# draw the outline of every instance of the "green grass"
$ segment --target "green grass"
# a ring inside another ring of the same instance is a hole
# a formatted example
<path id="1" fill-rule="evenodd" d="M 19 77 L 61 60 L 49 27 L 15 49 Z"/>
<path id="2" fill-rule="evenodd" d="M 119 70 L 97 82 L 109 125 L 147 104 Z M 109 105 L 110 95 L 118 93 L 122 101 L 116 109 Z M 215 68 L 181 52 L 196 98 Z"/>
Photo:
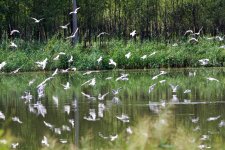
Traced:
<path id="1" fill-rule="evenodd" d="M 0 44 L 0 62 L 6 61 L 7 63 L 3 70 L 9 72 L 18 68 L 22 67 L 21 71 L 37 71 L 42 70 L 35 65 L 35 62 L 48 58 L 48 62 L 46 70 L 53 70 L 56 68 L 65 69 L 72 66 L 77 68 L 79 70 L 93 70 L 102 69 L 106 70 L 110 69 L 114 69 L 114 67 L 108 64 L 110 57 L 117 63 L 117 69 L 133 69 L 156 68 L 186 67 L 199 67 L 200 65 L 198 61 L 200 59 L 207 58 L 211 60 L 208 66 L 223 66 L 225 58 L 225 50 L 218 47 L 223 44 L 215 41 L 210 41 L 203 38 L 199 39 L 199 44 L 192 44 L 185 42 L 179 42 L 175 48 L 172 43 L 168 44 L 157 42 L 152 42 L 148 41 L 141 43 L 130 41 L 127 44 L 122 41 L 113 40 L 100 48 L 99 43 L 94 43 L 92 47 L 84 48 L 81 43 L 75 46 L 76 47 L 71 46 L 70 41 L 55 38 L 50 39 L 47 43 L 27 42 L 20 39 L 15 39 L 14 42 L 19 45 L 17 49 L 11 49 L 9 46 L 11 40 L 7 39 Z M 65 52 L 67 55 L 60 57 L 60 61 L 53 61 L 53 58 L 60 52 Z M 149 57 L 143 61 L 140 57 L 144 55 L 149 55 L 153 52 L 158 52 L 154 55 Z M 70 57 L 71 54 L 74 58 L 74 62 L 69 65 L 67 61 Z M 101 64 L 98 65 L 96 60 L 101 56 L 103 56 L 103 60 Z M 124 55 L 130 51 L 131 55 L 130 59 L 126 59 Z"/>

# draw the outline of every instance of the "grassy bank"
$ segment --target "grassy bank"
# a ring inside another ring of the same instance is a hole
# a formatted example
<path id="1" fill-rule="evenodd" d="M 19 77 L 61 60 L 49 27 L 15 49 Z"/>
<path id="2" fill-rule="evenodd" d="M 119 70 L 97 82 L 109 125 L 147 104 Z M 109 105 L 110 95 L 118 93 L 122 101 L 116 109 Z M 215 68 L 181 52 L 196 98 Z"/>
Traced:
<path id="1" fill-rule="evenodd" d="M 75 67 L 79 70 L 113 69 L 115 67 L 108 64 L 111 57 L 117 64 L 117 69 L 136 69 L 166 67 L 199 67 L 200 65 L 198 61 L 199 59 L 208 58 L 210 61 L 207 66 L 223 66 L 225 58 L 225 50 L 218 47 L 224 44 L 212 40 L 208 40 L 205 38 L 199 39 L 199 43 L 195 44 L 191 44 L 186 42 L 178 42 L 178 46 L 173 46 L 174 43 L 168 44 L 156 42 L 152 42 L 136 43 L 133 41 L 126 43 L 119 41 L 112 41 L 101 48 L 97 42 L 89 48 L 85 48 L 80 44 L 74 47 L 72 47 L 69 41 L 61 40 L 54 38 L 45 43 L 27 42 L 20 40 L 13 40 L 19 47 L 15 49 L 9 48 L 10 40 L 1 41 L 0 50 L 0 63 L 6 61 L 7 65 L 2 70 L 8 72 L 21 67 L 21 71 L 37 71 L 41 69 L 36 66 L 35 62 L 48 58 L 48 63 L 45 70 L 53 70 L 56 68 L 65 69 L 69 67 Z M 62 55 L 58 61 L 53 61 L 53 58 L 57 56 L 59 52 L 65 52 L 67 55 Z M 67 62 L 71 55 L 74 57 L 74 61 L 70 64 Z M 98 66 L 97 59 L 101 56 L 103 57 L 103 61 Z M 131 51 L 131 56 L 128 60 L 124 55 Z M 144 55 L 148 55 L 147 59 L 140 59 Z M 149 56 L 149 55 L 156 51 L 156 55 Z"/>

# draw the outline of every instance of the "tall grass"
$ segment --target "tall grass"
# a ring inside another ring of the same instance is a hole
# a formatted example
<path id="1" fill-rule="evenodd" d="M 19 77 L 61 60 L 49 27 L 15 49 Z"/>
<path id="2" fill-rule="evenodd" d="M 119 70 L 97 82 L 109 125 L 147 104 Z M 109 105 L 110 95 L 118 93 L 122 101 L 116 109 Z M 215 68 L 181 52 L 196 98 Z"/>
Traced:
<path id="1" fill-rule="evenodd" d="M 14 42 L 19 45 L 17 49 L 13 49 L 9 47 L 10 41 L 7 39 L 1 43 L 0 48 L 0 62 L 5 61 L 8 63 L 4 69 L 4 71 L 8 72 L 18 68 L 18 67 L 22 67 L 21 71 L 37 71 L 41 69 L 35 65 L 35 61 L 39 61 L 47 57 L 49 60 L 47 66 L 47 70 L 52 70 L 56 68 L 60 68 L 64 69 L 72 66 L 77 68 L 79 70 L 113 69 L 115 68 L 113 66 L 108 65 L 109 58 L 113 58 L 113 60 L 117 62 L 118 66 L 116 68 L 123 69 L 139 69 L 148 68 L 171 67 L 199 67 L 200 65 L 198 61 L 200 59 L 207 58 L 211 60 L 208 66 L 224 66 L 225 50 L 218 47 L 223 44 L 215 41 L 210 41 L 203 38 L 199 40 L 199 44 L 191 44 L 186 42 L 182 42 L 178 43 L 178 46 L 172 46 L 172 43 L 168 44 L 156 42 L 152 42 L 148 41 L 142 43 L 131 41 L 125 44 L 123 41 L 113 40 L 109 43 L 102 47 L 100 47 L 98 43 L 92 44 L 94 45 L 88 48 L 84 48 L 81 44 L 76 45 L 75 47 L 71 46 L 70 41 L 67 41 L 54 37 L 46 43 L 38 43 L 33 41 L 29 42 L 26 42 L 20 39 L 15 39 Z M 65 52 L 67 55 L 61 57 L 59 61 L 53 61 L 53 58 L 60 52 Z M 144 55 L 149 55 L 154 52 L 158 52 L 155 55 L 147 57 L 144 61 L 140 57 Z M 103 56 L 103 60 L 101 64 L 98 65 L 96 60 L 101 56 Z M 125 54 L 131 51 L 131 59 L 125 59 Z M 70 57 L 71 54 L 74 58 L 74 62 L 70 64 L 67 61 Z"/>

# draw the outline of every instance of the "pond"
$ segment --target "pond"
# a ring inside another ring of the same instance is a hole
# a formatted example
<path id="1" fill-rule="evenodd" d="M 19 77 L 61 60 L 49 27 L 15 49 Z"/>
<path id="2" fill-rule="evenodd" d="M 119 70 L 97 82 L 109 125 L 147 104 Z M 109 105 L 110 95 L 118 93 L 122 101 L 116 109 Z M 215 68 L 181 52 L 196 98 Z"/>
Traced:
<path id="1" fill-rule="evenodd" d="M 0 118 L 0 125 L 1 129 L 8 133 L 9 131 L 13 139 L 9 142 L 14 143 L 19 143 L 18 149 L 40 149 L 47 146 L 41 143 L 45 136 L 53 138 L 57 144 L 74 144 L 80 146 L 83 138 L 91 136 L 92 140 L 90 142 L 93 149 L 104 148 L 113 143 L 113 137 L 120 135 L 129 127 L 135 126 L 142 117 L 156 117 L 159 111 L 157 106 L 166 105 L 174 105 L 171 115 L 174 119 L 173 124 L 175 128 L 180 124 L 192 132 L 198 126 L 201 134 L 215 133 L 217 136 L 224 137 L 224 130 L 218 126 L 225 117 L 225 68 L 195 68 L 193 69 L 130 70 L 105 71 L 88 73 L 82 72 L 61 73 L 56 75 L 47 81 L 43 91 L 39 89 L 39 94 L 37 86 L 48 77 L 51 77 L 52 72 L 7 74 L 2 73 L 0 76 L 0 110 L 5 116 L 5 120 Z M 108 93 L 103 100 L 98 100 L 98 95 Z M 22 123 L 11 120 L 15 116 L 19 118 Z M 178 85 L 177 90 L 173 92 L 171 85 Z M 62 86 L 69 82 L 70 88 L 66 89 Z M 119 89 L 118 94 L 114 95 L 113 89 Z M 124 120 L 119 120 L 122 114 L 124 115 Z M 218 80 L 208 80 L 209 77 L 217 79 Z M 119 80 L 122 74 L 128 74 L 123 77 Z M 153 87 L 149 94 L 149 86 Z M 33 99 L 29 99 L 29 92 Z M 111 136 L 111 138 L 104 138 L 104 136 Z M 27 100 L 22 98 L 22 96 L 26 96 Z M 90 95 L 90 97 L 84 96 L 84 94 Z M 212 121 L 208 118 L 214 117 Z M 33 79 L 33 84 L 29 84 Z M 197 123 L 193 123 L 195 118 Z M 152 78 L 157 75 L 154 80 Z"/>

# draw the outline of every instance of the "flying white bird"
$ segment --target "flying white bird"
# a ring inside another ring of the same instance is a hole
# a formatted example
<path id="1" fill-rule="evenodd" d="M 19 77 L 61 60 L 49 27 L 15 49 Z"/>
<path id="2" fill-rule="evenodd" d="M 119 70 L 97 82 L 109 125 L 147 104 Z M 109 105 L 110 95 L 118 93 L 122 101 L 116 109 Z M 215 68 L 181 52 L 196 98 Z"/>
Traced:
<path id="1" fill-rule="evenodd" d="M 54 126 L 51 124 L 47 122 L 43 121 L 43 122 L 45 125 L 47 127 L 51 129 L 53 129 Z"/>
<path id="2" fill-rule="evenodd" d="M 98 96 L 98 100 L 104 100 L 104 98 L 110 93 L 108 92 L 102 95 L 100 93 Z"/>
<path id="3" fill-rule="evenodd" d="M 38 66 L 39 67 L 43 69 L 44 70 L 46 66 L 47 62 L 48 59 L 46 57 L 43 61 L 39 61 L 35 62 Z"/>
<path id="4" fill-rule="evenodd" d="M 101 55 L 97 60 L 98 64 L 101 62 L 103 57 Z"/>
<path id="5" fill-rule="evenodd" d="M 19 143 L 12 143 L 11 145 L 14 150 L 15 148 L 16 150 L 17 146 L 19 146 Z"/>
<path id="6" fill-rule="evenodd" d="M 193 34 L 193 31 L 191 30 L 187 30 L 184 35 L 189 34 Z"/>
<path id="7" fill-rule="evenodd" d="M 176 86 L 172 84 L 170 84 L 171 87 L 174 94 L 176 92 L 179 86 L 177 84 Z"/>
<path id="8" fill-rule="evenodd" d="M 195 118 L 193 118 L 191 119 L 192 123 L 196 123 L 195 124 L 199 121 L 199 117 Z"/>
<path id="9" fill-rule="evenodd" d="M 110 34 L 106 32 L 102 32 L 96 36 L 98 37 L 98 38 L 103 35 L 110 35 Z"/>
<path id="10" fill-rule="evenodd" d="M 77 13 L 80 8 L 79 6 L 78 8 L 77 8 L 73 11 L 69 13 L 70 15 L 73 14 L 77 14 Z"/>
<path id="11" fill-rule="evenodd" d="M 61 84 L 64 88 L 66 90 L 70 88 L 70 83 L 68 82 L 67 81 L 66 85 Z"/>
<path id="12" fill-rule="evenodd" d="M 188 89 L 184 91 L 184 95 L 185 94 L 191 93 L 191 91 L 192 90 Z"/>
<path id="13" fill-rule="evenodd" d="M 58 68 L 55 68 L 57 69 L 53 72 L 52 77 L 58 74 Z"/>
<path id="14" fill-rule="evenodd" d="M 52 96 L 54 104 L 58 107 L 58 101 L 59 101 L 57 96 Z"/>
<path id="15" fill-rule="evenodd" d="M 13 35 L 15 33 L 21 33 L 17 30 L 12 30 L 10 33 L 10 35 Z"/>
<path id="16" fill-rule="evenodd" d="M 112 60 L 114 59 L 109 59 L 110 63 L 109 61 L 109 65 L 114 65 L 116 67 L 117 64 L 115 64 L 117 63 Z"/>
<path id="17" fill-rule="evenodd" d="M 36 80 L 37 79 L 33 79 L 29 81 L 28 85 L 31 86 Z"/>
<path id="18" fill-rule="evenodd" d="M 143 60 L 147 58 L 147 55 L 143 55 L 141 58 L 142 60 L 143 58 Z"/>
<path id="19" fill-rule="evenodd" d="M 216 36 L 215 39 L 221 42 L 222 41 L 224 40 L 224 35 L 223 37 L 219 36 Z"/>
<path id="20" fill-rule="evenodd" d="M 116 118 L 125 123 L 125 122 L 128 123 L 129 121 L 129 116 L 125 114 L 120 115 L 122 116 L 116 116 Z"/>
<path id="21" fill-rule="evenodd" d="M 222 116 L 218 115 L 220 116 L 212 117 L 210 117 L 206 120 L 209 121 L 213 121 L 217 120 Z"/>
<path id="22" fill-rule="evenodd" d="M 123 87 L 121 87 L 117 89 L 113 89 L 112 92 L 114 95 L 120 94 L 119 93 L 122 88 Z"/>
<path id="23" fill-rule="evenodd" d="M 195 38 L 191 38 L 187 41 L 190 43 L 190 42 L 195 43 L 199 42 L 197 41 L 199 40 Z"/>
<path id="24" fill-rule="evenodd" d="M 15 48 L 19 47 L 13 42 L 10 42 L 9 48 L 10 47 Z"/>
<path id="25" fill-rule="evenodd" d="M 18 117 L 12 117 L 12 120 L 21 124 L 22 124 L 22 123 Z"/>
<path id="26" fill-rule="evenodd" d="M 202 66 L 203 64 L 203 66 L 208 64 L 209 63 L 209 59 L 199 59 L 201 60 L 197 60 L 199 61 Z"/>
<path id="27" fill-rule="evenodd" d="M 128 127 L 127 129 L 126 127 L 126 131 L 128 134 L 132 134 L 133 132 L 131 128 L 132 127 Z"/>
<path id="28" fill-rule="evenodd" d="M 31 19 L 32 19 L 36 22 L 34 23 L 39 23 L 40 21 L 44 19 L 45 18 L 38 19 L 31 17 Z"/>
<path id="29" fill-rule="evenodd" d="M 136 34 L 136 30 L 135 30 L 131 32 L 130 35 L 130 36 L 134 37 Z"/>
<path id="30" fill-rule="evenodd" d="M 78 33 L 78 27 L 75 32 L 70 36 L 65 39 L 75 38 L 77 31 Z"/>
<path id="31" fill-rule="evenodd" d="M 201 27 L 201 29 L 196 33 L 192 33 L 191 35 L 195 36 L 195 35 L 199 36 L 201 31 L 202 31 L 203 27 Z"/>
<path id="32" fill-rule="evenodd" d="M 1 63 L 0 66 L 0 71 L 7 63 L 5 61 Z"/>
<path id="33" fill-rule="evenodd" d="M 125 80 L 129 80 L 128 77 L 129 74 L 125 74 L 121 73 L 121 76 L 116 79 L 116 81 L 120 80 L 125 81 Z"/>
<path id="34" fill-rule="evenodd" d="M 158 52 L 152 52 L 149 56 L 149 57 L 154 55 Z"/>
<path id="35" fill-rule="evenodd" d="M 1 119 L 5 120 L 5 116 L 0 110 L 0 119 Z"/>
<path id="36" fill-rule="evenodd" d="M 214 81 L 219 82 L 219 80 L 211 77 L 207 77 L 209 78 L 205 78 L 210 81 Z"/>
<path id="37" fill-rule="evenodd" d="M 70 112 L 70 105 L 64 105 L 64 112 L 66 112 L 69 116 Z"/>
<path id="38" fill-rule="evenodd" d="M 48 141 L 46 137 L 44 136 L 41 142 L 42 144 L 48 147 L 49 147 Z"/>
<path id="39" fill-rule="evenodd" d="M 67 29 L 69 24 L 71 23 L 68 23 L 68 24 L 60 26 L 60 28 L 65 29 Z"/>
<path id="40" fill-rule="evenodd" d="M 21 68 L 19 68 L 15 70 L 10 73 L 10 74 L 14 74 L 18 73 Z"/>
<path id="41" fill-rule="evenodd" d="M 131 54 L 131 52 L 127 53 L 125 56 L 128 60 L 130 58 Z"/>
<path id="42" fill-rule="evenodd" d="M 56 61 L 59 60 L 59 56 L 61 55 L 58 55 L 54 58 L 52 59 Z"/>
<path id="43" fill-rule="evenodd" d="M 154 89 L 156 85 L 157 84 L 154 84 L 150 86 L 148 92 L 149 93 L 151 93 Z"/>
<path id="44" fill-rule="evenodd" d="M 71 54 L 69 61 L 68 59 L 68 63 L 74 62 L 73 61 L 73 56 Z"/>
<path id="45" fill-rule="evenodd" d="M 81 94 L 90 100 L 96 100 L 96 98 L 84 93 L 85 92 L 81 92 Z"/>

